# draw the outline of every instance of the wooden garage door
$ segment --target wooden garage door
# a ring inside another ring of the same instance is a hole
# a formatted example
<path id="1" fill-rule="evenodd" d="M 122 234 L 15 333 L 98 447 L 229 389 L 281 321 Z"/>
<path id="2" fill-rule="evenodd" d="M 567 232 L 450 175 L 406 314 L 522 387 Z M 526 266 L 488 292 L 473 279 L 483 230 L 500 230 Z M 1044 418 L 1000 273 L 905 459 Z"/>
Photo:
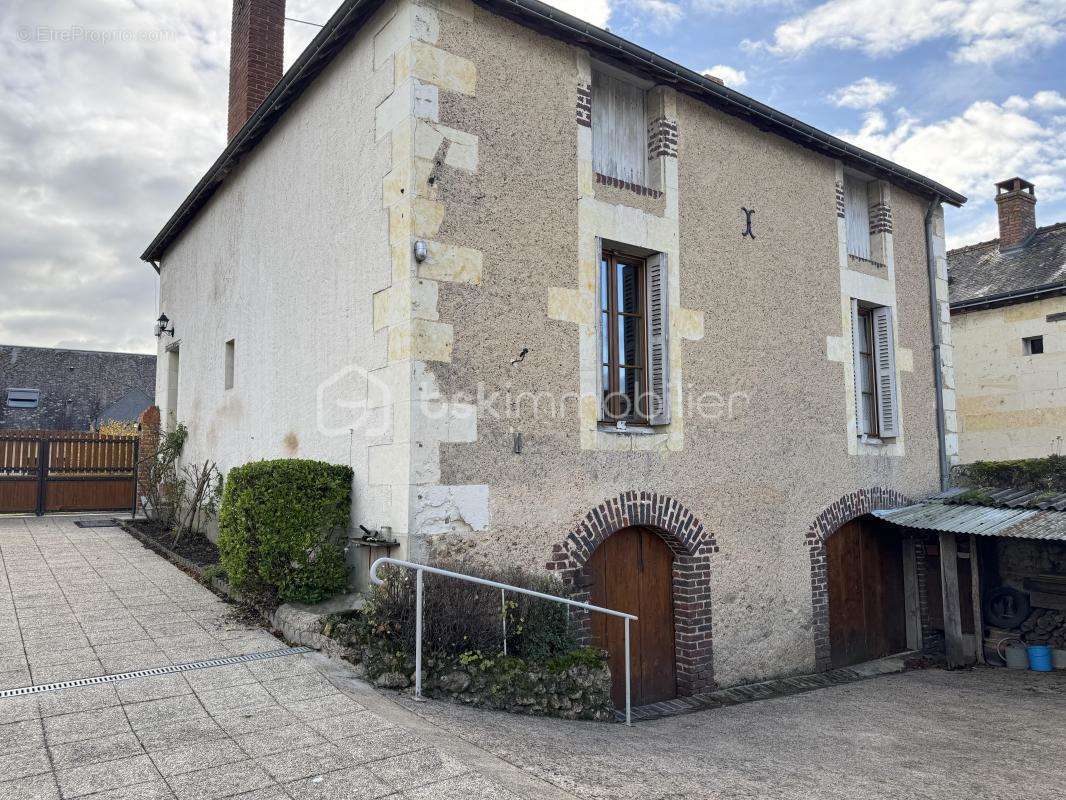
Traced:
<path id="1" fill-rule="evenodd" d="M 856 520 L 841 527 L 827 540 L 831 658 L 834 667 L 842 667 L 904 651 L 906 647 L 902 551 L 900 539 L 889 534 L 881 534 L 868 524 Z"/>
<path id="2" fill-rule="evenodd" d="M 673 607 L 673 553 L 658 535 L 647 529 L 634 527 L 621 530 L 610 537 L 595 551 L 587 567 L 591 580 L 590 595 L 593 604 L 637 615 L 639 621 L 631 623 L 632 705 L 637 706 L 673 698 L 676 694 L 676 676 Z M 622 619 L 592 613 L 593 644 L 607 650 L 612 674 L 612 698 L 617 708 L 625 707 L 624 623 Z"/>

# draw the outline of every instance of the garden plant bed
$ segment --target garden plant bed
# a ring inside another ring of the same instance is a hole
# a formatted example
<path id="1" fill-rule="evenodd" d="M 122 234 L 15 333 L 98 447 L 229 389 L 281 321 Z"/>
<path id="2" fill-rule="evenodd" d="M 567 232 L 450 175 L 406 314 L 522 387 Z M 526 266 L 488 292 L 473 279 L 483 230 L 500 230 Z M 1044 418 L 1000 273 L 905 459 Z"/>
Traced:
<path id="1" fill-rule="evenodd" d="M 486 656 L 476 652 L 453 655 L 428 653 L 423 657 L 422 691 L 425 696 L 516 714 L 602 721 L 614 721 L 615 714 L 611 699 L 611 675 L 603 652 L 587 648 L 580 648 L 568 653 L 544 660 L 529 660 L 501 655 Z M 414 657 L 404 647 L 386 637 L 371 632 L 361 610 L 327 616 L 322 621 L 322 634 L 336 645 L 329 649 L 354 664 L 358 675 L 379 688 L 403 690 L 412 686 L 414 677 Z"/>
<path id="2" fill-rule="evenodd" d="M 200 572 L 209 567 L 219 565 L 219 551 L 216 545 L 203 535 L 196 533 L 187 533 L 180 537 L 176 542 L 172 531 L 142 518 L 124 521 L 126 529 L 147 545 L 146 539 L 151 541 L 157 553 L 161 547 L 167 554 L 180 557 L 190 564 L 200 568 Z"/>

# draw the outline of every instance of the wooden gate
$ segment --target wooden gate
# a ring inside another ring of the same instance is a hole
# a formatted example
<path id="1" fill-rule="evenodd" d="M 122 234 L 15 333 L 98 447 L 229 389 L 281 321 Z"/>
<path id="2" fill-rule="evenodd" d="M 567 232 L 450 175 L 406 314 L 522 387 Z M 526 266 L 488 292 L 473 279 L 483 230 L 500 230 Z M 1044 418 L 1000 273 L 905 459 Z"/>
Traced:
<path id="1" fill-rule="evenodd" d="M 902 545 L 899 537 L 882 535 L 869 523 L 863 520 L 855 520 L 844 525 L 827 539 L 827 554 L 831 652 L 832 666 L 838 668 L 902 652 L 906 649 L 905 602 L 904 598 Z"/>
<path id="2" fill-rule="evenodd" d="M 617 532 L 604 541 L 593 554 L 586 568 L 591 581 L 590 597 L 593 604 L 637 615 L 639 620 L 632 625 L 632 704 L 638 706 L 677 697 L 676 676 L 673 595 L 673 553 L 657 534 L 645 528 L 631 527 Z M 612 698 L 617 708 L 625 705 L 624 627 L 622 619 L 595 613 L 591 619 L 593 644 L 607 650 L 612 676 Z"/>
<path id="3" fill-rule="evenodd" d="M 52 511 L 116 511 L 134 508 L 139 445 L 138 438 L 63 431 L 25 432 L 0 432 L 0 513 L 33 512 L 39 515 Z"/>

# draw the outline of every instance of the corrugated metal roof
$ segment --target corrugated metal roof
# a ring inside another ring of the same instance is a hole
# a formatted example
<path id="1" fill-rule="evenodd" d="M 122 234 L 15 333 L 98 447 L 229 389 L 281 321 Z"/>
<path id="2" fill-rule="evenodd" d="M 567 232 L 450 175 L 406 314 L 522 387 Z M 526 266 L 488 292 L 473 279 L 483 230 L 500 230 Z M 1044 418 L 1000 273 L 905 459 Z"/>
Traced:
<path id="1" fill-rule="evenodd" d="M 873 511 L 875 516 L 902 527 L 981 535 L 1066 541 L 1066 513 L 1033 509 L 1007 508 L 960 504 L 948 505 L 941 502 L 931 501 L 894 509 Z"/>

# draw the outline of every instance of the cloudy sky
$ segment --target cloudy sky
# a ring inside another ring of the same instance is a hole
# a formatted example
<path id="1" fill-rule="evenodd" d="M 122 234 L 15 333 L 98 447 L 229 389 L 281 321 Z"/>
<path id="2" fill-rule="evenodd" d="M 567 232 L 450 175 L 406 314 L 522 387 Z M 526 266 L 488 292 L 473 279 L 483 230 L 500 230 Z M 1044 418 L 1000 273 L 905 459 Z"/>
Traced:
<path id="1" fill-rule="evenodd" d="M 152 324 L 157 312 L 155 274 L 137 257 L 223 147 L 225 134 L 229 23 L 228 0 L 4 0 L 0 9 L 0 343 L 153 352 Z M 948 214 L 952 245 L 995 237 L 994 181 L 1019 174 L 1037 183 L 1039 225 L 1066 220 L 1066 0 L 556 0 L 559 7 L 691 67 L 714 72 L 737 90 L 941 181 L 972 198 L 963 210 Z M 288 16 L 322 24 L 340 0 L 288 0 Z M 318 29 L 292 21 L 286 24 L 286 65 L 290 63 Z"/>

